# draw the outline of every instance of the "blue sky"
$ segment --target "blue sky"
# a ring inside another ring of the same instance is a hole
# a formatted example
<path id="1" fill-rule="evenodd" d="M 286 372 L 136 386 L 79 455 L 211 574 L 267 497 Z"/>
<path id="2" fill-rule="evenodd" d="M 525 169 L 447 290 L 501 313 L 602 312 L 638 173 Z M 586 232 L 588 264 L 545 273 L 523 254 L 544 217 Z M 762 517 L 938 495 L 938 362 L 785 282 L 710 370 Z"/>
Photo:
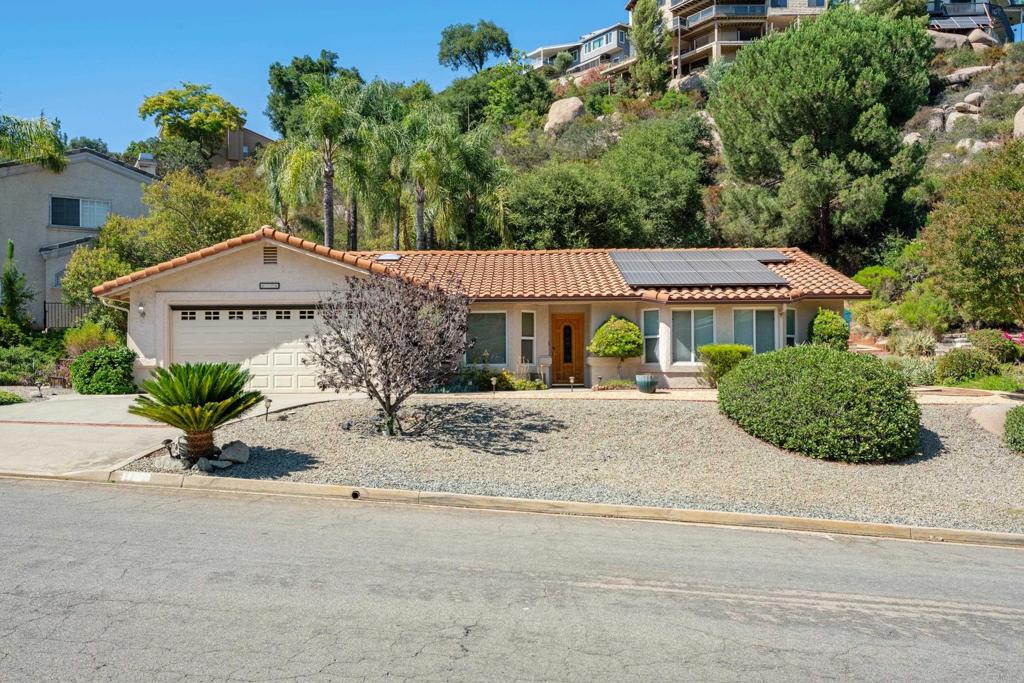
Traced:
<path id="1" fill-rule="evenodd" d="M 562 41 L 626 18 L 625 0 L 520 0 L 500 3 L 465 0 L 380 1 L 314 0 L 227 2 L 220 0 L 166 2 L 53 0 L 43 13 L 33 2 L 10 2 L 4 11 L 4 25 L 18 29 L 5 32 L 0 45 L 0 113 L 29 117 L 41 113 L 60 119 L 66 134 L 103 138 L 114 152 L 122 150 L 128 142 L 155 134 L 153 123 L 139 120 L 136 109 L 145 96 L 177 85 L 182 80 L 212 84 L 213 90 L 247 111 L 250 128 L 266 134 L 272 134 L 264 114 L 269 64 L 303 54 L 317 55 L 322 47 L 339 53 L 342 66 L 355 65 L 367 79 L 374 76 L 400 81 L 426 80 L 439 90 L 457 75 L 436 63 L 437 44 L 442 27 L 458 22 L 494 21 L 509 31 L 514 47 L 527 50 L 542 44 Z"/>

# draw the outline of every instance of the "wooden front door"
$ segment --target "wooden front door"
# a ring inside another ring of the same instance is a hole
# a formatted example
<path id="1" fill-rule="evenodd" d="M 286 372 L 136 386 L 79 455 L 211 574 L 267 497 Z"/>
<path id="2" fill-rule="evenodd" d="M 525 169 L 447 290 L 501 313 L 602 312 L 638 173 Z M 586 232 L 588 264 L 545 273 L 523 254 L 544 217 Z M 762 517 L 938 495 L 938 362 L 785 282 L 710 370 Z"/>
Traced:
<path id="1" fill-rule="evenodd" d="M 584 384 L 584 341 L 583 337 L 584 323 L 584 314 L 557 314 L 551 316 L 552 356 L 552 383 L 558 385 L 570 384 L 571 379 L 575 384 L 580 385 Z"/>

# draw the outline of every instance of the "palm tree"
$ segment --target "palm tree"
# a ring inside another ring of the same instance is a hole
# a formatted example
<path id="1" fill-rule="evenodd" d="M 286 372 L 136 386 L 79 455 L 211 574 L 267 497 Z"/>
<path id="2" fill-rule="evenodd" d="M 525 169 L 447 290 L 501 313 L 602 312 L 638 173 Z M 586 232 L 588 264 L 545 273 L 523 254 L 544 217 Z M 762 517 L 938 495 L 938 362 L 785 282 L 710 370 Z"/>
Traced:
<path id="1" fill-rule="evenodd" d="M 142 383 L 142 388 L 149 396 L 139 396 L 129 409 L 130 413 L 180 429 L 185 432 L 188 460 L 193 462 L 199 458 L 212 455 L 215 451 L 213 439 L 214 430 L 240 416 L 264 398 L 259 391 L 245 391 L 245 385 L 250 381 L 250 373 L 236 364 L 200 364 L 172 365 L 168 368 L 155 368 L 152 378 Z"/>
<path id="2" fill-rule="evenodd" d="M 290 151 L 288 140 L 284 140 L 271 144 L 262 150 L 256 171 L 258 176 L 263 178 L 268 196 L 280 227 L 285 230 L 290 229 L 290 206 L 294 203 L 293 188 L 289 187 L 286 171 L 286 165 Z"/>
<path id="3" fill-rule="evenodd" d="M 433 203 L 431 226 L 435 224 L 438 215 L 443 214 L 446 205 L 442 196 L 446 187 L 450 186 L 453 170 L 454 148 L 460 135 L 457 120 L 451 115 L 434 106 L 423 106 L 412 111 L 404 124 L 409 136 L 411 150 L 410 175 L 412 179 L 416 206 L 416 249 L 422 250 L 434 247 L 426 221 L 428 197 Z"/>
<path id="4" fill-rule="evenodd" d="M 67 163 L 65 155 L 66 147 L 64 140 L 59 131 L 59 124 L 50 122 L 42 117 L 38 119 L 20 119 L 5 115 L 0 115 L 0 160 L 7 159 L 20 162 L 37 163 L 48 170 L 57 173 L 63 171 Z"/>

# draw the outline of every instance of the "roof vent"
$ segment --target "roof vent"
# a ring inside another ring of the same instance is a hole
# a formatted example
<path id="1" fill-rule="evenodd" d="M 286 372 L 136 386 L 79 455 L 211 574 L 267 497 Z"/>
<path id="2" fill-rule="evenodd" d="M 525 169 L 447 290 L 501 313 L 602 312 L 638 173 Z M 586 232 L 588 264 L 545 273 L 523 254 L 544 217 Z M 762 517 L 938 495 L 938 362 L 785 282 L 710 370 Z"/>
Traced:
<path id="1" fill-rule="evenodd" d="M 276 246 L 265 246 L 263 249 L 263 261 L 264 265 L 276 265 L 278 262 L 278 250 Z"/>
<path id="2" fill-rule="evenodd" d="M 389 253 L 385 253 L 377 256 L 376 259 L 379 262 L 398 262 L 401 258 L 401 254 Z"/>

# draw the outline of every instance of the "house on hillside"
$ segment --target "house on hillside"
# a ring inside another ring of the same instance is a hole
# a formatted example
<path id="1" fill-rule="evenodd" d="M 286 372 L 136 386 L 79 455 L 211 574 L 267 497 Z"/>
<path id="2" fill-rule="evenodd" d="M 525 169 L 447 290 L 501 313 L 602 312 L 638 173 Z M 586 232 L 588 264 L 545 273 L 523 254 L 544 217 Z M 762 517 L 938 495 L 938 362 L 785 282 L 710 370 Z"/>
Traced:
<path id="1" fill-rule="evenodd" d="M 622 63 L 631 58 L 632 52 L 628 36 L 629 24 L 619 23 L 583 34 L 577 42 L 539 47 L 526 55 L 535 69 L 553 64 L 555 56 L 562 52 L 569 52 L 575 59 L 566 72 L 572 74 L 580 73 L 596 67 L 608 68 Z"/>
<path id="2" fill-rule="evenodd" d="M 76 249 L 90 243 L 112 213 L 136 218 L 146 211 L 141 199 L 143 186 L 156 178 L 151 173 L 121 163 L 104 154 L 88 149 L 78 149 L 67 153 L 68 166 L 61 174 L 52 173 L 36 164 L 12 162 L 0 164 L 0 243 L 6 245 L 8 238 L 14 241 L 16 262 L 36 296 L 30 305 L 30 314 L 39 327 L 66 327 L 74 324 L 78 313 L 62 303 L 61 282 L 67 263 Z"/>
<path id="3" fill-rule="evenodd" d="M 336 251 L 267 227 L 97 286 L 93 294 L 128 311 L 128 344 L 138 355 L 136 378 L 141 382 L 155 368 L 183 362 L 238 362 L 253 372 L 253 387 L 270 392 L 314 392 L 316 370 L 303 364 L 306 336 L 314 332 L 321 297 L 353 276 L 392 272 L 420 281 L 455 276 L 472 301 L 468 335 L 477 340 L 465 362 L 542 377 L 551 385 L 588 385 L 615 376 L 617 361 L 589 356 L 585 348 L 596 331 L 612 314 L 638 323 L 645 339 L 644 356 L 627 361 L 627 371 L 657 374 L 662 387 L 695 387 L 701 369 L 696 350 L 704 344 L 733 342 L 751 345 L 758 353 L 805 342 L 811 321 L 820 307 L 842 312 L 847 300 L 870 298 L 868 290 L 798 249 L 756 249 L 487 251 L 353 252 Z"/>
<path id="4" fill-rule="evenodd" d="M 219 168 L 236 166 L 254 154 L 260 147 L 264 147 L 274 143 L 273 139 L 244 127 L 240 129 L 228 131 L 224 146 L 210 159 L 211 168 Z"/>

